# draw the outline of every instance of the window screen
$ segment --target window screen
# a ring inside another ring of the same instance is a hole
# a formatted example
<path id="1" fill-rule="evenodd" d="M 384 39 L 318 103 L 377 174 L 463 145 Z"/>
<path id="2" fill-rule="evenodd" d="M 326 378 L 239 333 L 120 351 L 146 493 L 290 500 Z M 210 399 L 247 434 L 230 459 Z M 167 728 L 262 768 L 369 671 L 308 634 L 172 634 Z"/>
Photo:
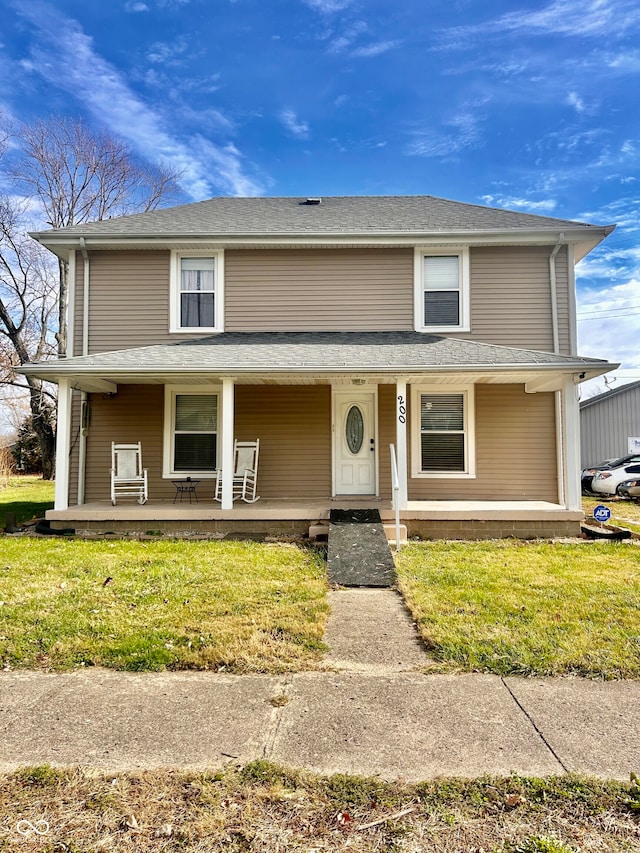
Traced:
<path id="1" fill-rule="evenodd" d="M 176 394 L 175 401 L 174 469 L 179 472 L 216 470 L 217 465 L 217 395 L 197 394 Z"/>
<path id="2" fill-rule="evenodd" d="M 466 471 L 465 441 L 464 394 L 420 394 L 421 470 L 436 472 L 462 472 Z"/>
<path id="3" fill-rule="evenodd" d="M 458 255 L 450 256 L 425 256 L 424 261 L 424 320 L 425 326 L 460 326 L 460 282 L 459 273 L 460 259 Z"/>

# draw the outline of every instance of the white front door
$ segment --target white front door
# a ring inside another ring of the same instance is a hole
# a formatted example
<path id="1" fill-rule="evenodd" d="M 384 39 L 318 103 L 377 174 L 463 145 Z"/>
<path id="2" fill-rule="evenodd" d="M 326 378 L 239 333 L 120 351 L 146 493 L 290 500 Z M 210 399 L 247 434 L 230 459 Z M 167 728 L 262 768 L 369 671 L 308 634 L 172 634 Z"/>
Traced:
<path id="1" fill-rule="evenodd" d="M 376 396 L 374 391 L 340 391 L 335 392 L 334 415 L 334 443 L 335 477 L 334 491 L 336 495 L 376 495 L 376 462 L 377 456 L 375 444 L 376 432 L 375 418 L 376 406 Z"/>

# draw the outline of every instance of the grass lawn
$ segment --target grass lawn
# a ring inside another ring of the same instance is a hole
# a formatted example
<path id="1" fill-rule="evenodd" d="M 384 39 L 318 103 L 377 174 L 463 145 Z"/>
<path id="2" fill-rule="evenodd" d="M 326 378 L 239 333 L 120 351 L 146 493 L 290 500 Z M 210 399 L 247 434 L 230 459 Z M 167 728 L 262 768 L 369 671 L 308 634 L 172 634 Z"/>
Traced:
<path id="1" fill-rule="evenodd" d="M 105 850 L 150 853 L 173 850 L 272 853 L 276 851 L 429 851 L 433 853 L 571 853 L 588 850 L 615 853 L 639 849 L 640 825 L 636 808 L 640 807 L 638 786 L 567 776 L 542 780 L 516 777 L 475 781 L 448 779 L 414 785 L 343 776 L 324 778 L 278 768 L 263 761 L 210 774 L 190 774 L 162 771 L 133 774 L 102 774 L 82 769 L 63 771 L 44 766 L 0 776 L 0 849 L 84 852 Z M 19 820 L 40 821 L 41 837 L 21 837 L 15 829 Z"/>
<path id="2" fill-rule="evenodd" d="M 598 542 L 581 544 L 517 542 L 509 540 L 471 543 L 445 542 L 411 543 L 396 558 L 400 586 L 424 640 L 439 669 L 542 676 L 568 674 L 608 678 L 640 678 L 640 547 L 627 543 Z"/>
<path id="3" fill-rule="evenodd" d="M 63 670 L 85 665 L 100 665 L 130 671 L 173 669 L 225 669 L 232 672 L 281 672 L 312 667 L 323 653 L 322 637 L 327 610 L 325 568 L 317 552 L 291 544 L 264 544 L 251 542 L 153 541 L 93 541 L 5 537 L 0 540 L 0 667 Z"/>
<path id="4" fill-rule="evenodd" d="M 24 475 L 20 476 L 10 477 L 7 486 L 0 486 L 0 530 L 4 530 L 6 523 L 6 514 L 10 512 L 15 514 L 16 523 L 20 523 L 44 516 L 45 511 L 53 507 L 54 493 L 54 481 L 44 481 L 41 477 L 34 475 Z"/>

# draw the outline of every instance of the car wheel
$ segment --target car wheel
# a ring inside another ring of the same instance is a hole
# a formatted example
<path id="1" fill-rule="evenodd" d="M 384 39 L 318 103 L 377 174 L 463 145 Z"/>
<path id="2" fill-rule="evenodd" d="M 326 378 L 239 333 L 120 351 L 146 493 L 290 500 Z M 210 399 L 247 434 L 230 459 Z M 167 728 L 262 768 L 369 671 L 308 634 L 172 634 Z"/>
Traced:
<path id="1" fill-rule="evenodd" d="M 617 488 L 616 486 L 616 491 L 615 493 L 617 497 L 622 498 L 626 498 L 626 496 L 621 492 L 620 487 L 619 485 Z"/>

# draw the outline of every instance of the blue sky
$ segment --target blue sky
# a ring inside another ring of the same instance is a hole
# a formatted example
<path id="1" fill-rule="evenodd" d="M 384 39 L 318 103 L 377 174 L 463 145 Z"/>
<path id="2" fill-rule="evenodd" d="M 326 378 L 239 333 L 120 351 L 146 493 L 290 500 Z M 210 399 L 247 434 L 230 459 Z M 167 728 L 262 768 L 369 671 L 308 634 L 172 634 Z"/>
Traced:
<path id="1" fill-rule="evenodd" d="M 167 160 L 183 171 L 184 201 L 223 195 L 433 194 L 462 201 L 618 226 L 613 236 L 578 267 L 580 353 L 623 362 L 615 382 L 640 380 L 640 8 L 636 0 L 452 0 L 442 3 L 411 0 L 33 0 L 0 0 L 0 109 L 17 123 L 53 113 L 81 116 L 92 126 L 121 135 L 137 154 L 152 161 Z M 602 379 L 586 393 L 605 388 Z"/>

